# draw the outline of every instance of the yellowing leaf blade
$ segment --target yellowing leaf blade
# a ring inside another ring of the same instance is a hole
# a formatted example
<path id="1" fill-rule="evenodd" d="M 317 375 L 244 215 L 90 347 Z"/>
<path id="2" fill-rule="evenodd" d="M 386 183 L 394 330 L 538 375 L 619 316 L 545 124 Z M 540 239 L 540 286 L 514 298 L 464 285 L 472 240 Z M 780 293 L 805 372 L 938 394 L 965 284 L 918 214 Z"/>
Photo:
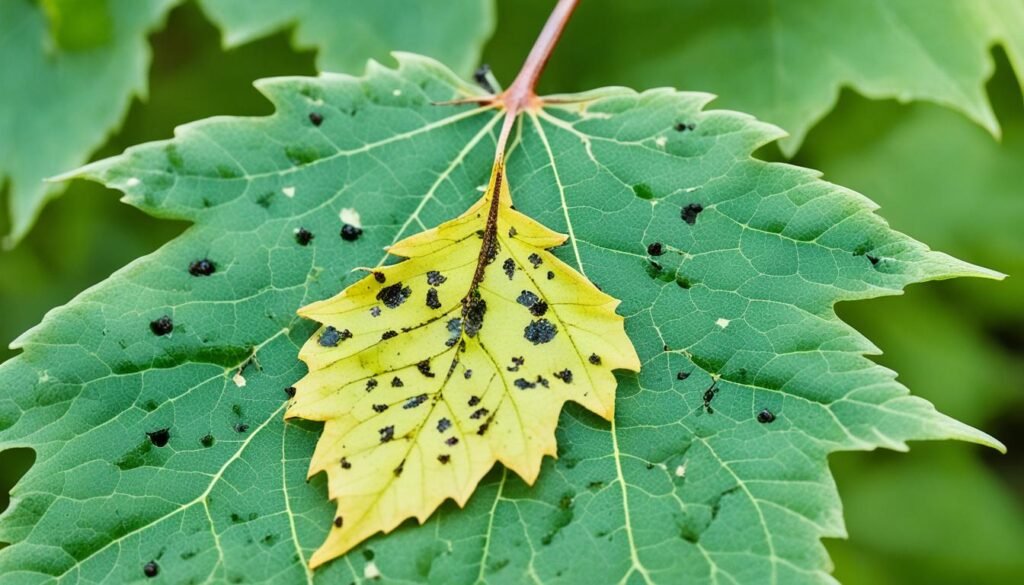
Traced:
<path id="1" fill-rule="evenodd" d="M 610 421 L 614 415 L 615 369 L 640 370 L 639 359 L 624 329 L 624 319 L 614 313 L 618 303 L 546 250 L 567 239 L 513 209 L 501 162 L 495 165 L 486 195 L 462 216 L 392 245 L 389 251 L 408 260 L 373 271 L 335 297 L 304 307 L 299 313 L 324 324 L 299 353 L 311 372 L 299 382 L 286 416 L 326 422 L 310 467 L 310 475 L 327 472 L 329 496 L 337 501 L 337 515 L 326 541 L 309 562 L 314 567 L 341 555 L 377 531 L 389 532 L 410 516 L 422 522 L 447 498 L 463 505 L 484 475 L 499 461 L 531 484 L 536 480 L 544 455 L 556 455 L 555 431 L 563 403 L 572 400 Z"/>

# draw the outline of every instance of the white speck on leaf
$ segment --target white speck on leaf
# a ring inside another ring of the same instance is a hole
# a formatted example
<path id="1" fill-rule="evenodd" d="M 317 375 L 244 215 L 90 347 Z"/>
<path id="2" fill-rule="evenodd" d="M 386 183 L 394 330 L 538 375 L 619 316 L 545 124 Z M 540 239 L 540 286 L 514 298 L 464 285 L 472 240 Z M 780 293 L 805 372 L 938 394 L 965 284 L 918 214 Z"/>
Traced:
<path id="1" fill-rule="evenodd" d="M 730 324 L 730 320 L 724 318 L 720 318 L 716 320 L 715 324 L 721 328 L 724 329 Z"/>
<path id="2" fill-rule="evenodd" d="M 358 228 L 362 228 L 360 214 L 353 208 L 342 208 L 339 214 L 339 217 L 342 222 Z"/>
<path id="3" fill-rule="evenodd" d="M 667 138 L 664 136 L 659 136 L 659 137 L 655 139 L 655 142 L 658 147 L 663 148 L 664 148 L 667 143 Z"/>
<path id="4" fill-rule="evenodd" d="M 281 189 L 282 193 L 287 197 L 290 198 L 294 197 L 296 189 L 292 186 L 288 186 L 290 187 L 285 187 Z"/>
<path id="5" fill-rule="evenodd" d="M 247 382 L 241 371 L 239 371 L 233 376 L 233 381 L 237 387 L 242 388 L 240 387 L 245 387 Z"/>
<path id="6" fill-rule="evenodd" d="M 140 179 L 139 179 L 135 177 L 130 177 L 126 182 L 126 187 L 134 187 L 140 184 L 141 183 Z"/>
<path id="7" fill-rule="evenodd" d="M 376 564 L 372 561 L 368 561 L 364 568 L 364 579 L 378 579 L 382 576 Z"/>
<path id="8" fill-rule="evenodd" d="M 392 93 L 396 97 L 401 95 L 402 93 L 403 92 L 399 89 L 395 89 Z"/>
<path id="9" fill-rule="evenodd" d="M 675 470 L 675 475 L 678 477 L 684 477 L 686 472 L 686 464 L 682 464 L 678 466 L 677 466 Z"/>

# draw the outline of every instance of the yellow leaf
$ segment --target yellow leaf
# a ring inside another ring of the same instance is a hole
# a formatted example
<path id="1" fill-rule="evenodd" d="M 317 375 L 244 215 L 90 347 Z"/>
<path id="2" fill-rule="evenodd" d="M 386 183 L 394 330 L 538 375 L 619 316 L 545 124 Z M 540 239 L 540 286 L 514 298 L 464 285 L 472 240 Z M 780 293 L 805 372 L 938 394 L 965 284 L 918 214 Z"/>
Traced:
<path id="1" fill-rule="evenodd" d="M 555 430 L 564 401 L 572 400 L 610 421 L 614 413 L 615 369 L 639 370 L 639 360 L 615 310 L 618 303 L 548 251 L 567 239 L 513 209 L 501 161 L 496 164 L 485 196 L 460 217 L 395 244 L 388 251 L 407 260 L 375 270 L 333 298 L 300 309 L 299 314 L 324 324 L 299 352 L 310 371 L 298 384 L 286 416 L 326 422 L 308 473 L 327 472 L 329 497 L 337 501 L 337 516 L 325 543 L 310 559 L 314 567 L 339 556 L 378 531 L 389 532 L 410 516 L 422 522 L 448 497 L 463 506 L 485 474 L 499 461 L 532 485 L 538 475 L 544 455 L 556 455 Z"/>

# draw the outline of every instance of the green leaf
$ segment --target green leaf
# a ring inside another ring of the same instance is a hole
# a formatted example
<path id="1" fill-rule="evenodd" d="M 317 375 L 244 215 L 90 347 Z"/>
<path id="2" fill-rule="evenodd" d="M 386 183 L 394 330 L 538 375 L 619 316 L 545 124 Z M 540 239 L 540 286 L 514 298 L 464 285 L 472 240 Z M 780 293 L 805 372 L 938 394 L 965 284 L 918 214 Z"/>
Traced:
<path id="1" fill-rule="evenodd" d="M 45 201 L 63 191 L 64 185 L 43 183 L 44 179 L 84 163 L 89 153 L 103 142 L 109 132 L 119 125 L 134 95 L 145 96 L 147 68 L 151 57 L 145 35 L 158 26 L 175 0 L 109 0 L 109 21 L 91 12 L 93 18 L 83 22 L 73 10 L 58 20 L 57 32 L 51 33 L 44 12 L 38 3 L 27 0 L 0 1 L 0 86 L 5 89 L 0 111 L 0 186 L 7 180 L 10 230 L 4 241 L 8 247 L 18 242 L 31 226 Z M 68 9 L 75 2 L 48 2 L 47 6 Z M 76 49 L 55 45 L 53 34 Z"/>
<path id="2" fill-rule="evenodd" d="M 385 62 L 395 50 L 410 51 L 433 57 L 466 76 L 478 65 L 480 50 L 494 30 L 493 0 L 419 0 L 412 2 L 401 0 L 342 0 L 328 3 L 306 0 L 283 2 L 275 0 L 199 0 L 209 17 L 223 29 L 225 46 L 232 47 L 287 27 L 295 26 L 294 40 L 298 48 L 314 48 L 318 50 L 317 64 L 320 71 L 361 72 L 370 58 Z"/>
<path id="3" fill-rule="evenodd" d="M 326 535 L 335 514 L 320 477 L 304 481 L 319 427 L 283 422 L 288 387 L 306 373 L 296 353 L 315 328 L 294 311 L 361 278 L 351 270 L 384 260 L 383 246 L 459 214 L 489 179 L 499 112 L 484 108 L 431 105 L 476 90 L 430 59 L 402 55 L 398 71 L 371 65 L 365 77 L 280 78 L 259 83 L 278 110 L 266 118 L 218 118 L 181 127 L 173 140 L 141 146 L 78 173 L 124 191 L 128 202 L 154 215 L 196 222 L 182 236 L 86 292 L 17 340 L 23 354 L 0 367 L 0 448 L 31 446 L 38 461 L 12 493 L 12 506 L 0 522 L 0 573 L 33 582 L 64 574 L 69 580 L 143 581 L 143 566 L 153 560 L 169 581 L 347 582 L 381 574 L 384 579 L 454 583 L 658 581 L 663 582 L 830 582 L 821 537 L 843 535 L 839 500 L 826 463 L 829 452 L 904 446 L 908 439 L 958 438 L 999 447 L 998 441 L 940 414 L 863 356 L 875 347 L 833 315 L 833 303 L 898 293 L 909 283 L 961 275 L 998 276 L 935 252 L 888 228 L 863 196 L 819 180 L 813 171 L 754 160 L 751 153 L 781 133 L 742 114 L 704 109 L 708 95 L 670 91 L 599 90 L 520 120 L 508 159 L 508 181 L 518 188 L 517 209 L 571 238 L 556 254 L 617 299 L 643 366 L 639 374 L 620 374 L 615 421 L 610 424 L 579 408 L 566 408 L 558 430 L 559 458 L 546 460 L 532 488 L 500 468 L 490 473 L 462 511 L 447 503 L 423 528 L 407 524 L 311 574 L 304 563 Z M 355 243 L 337 237 L 346 207 L 360 212 L 364 233 Z M 214 274 L 190 276 L 191 262 L 211 260 Z M 662 244 L 661 256 L 647 256 L 653 243 Z"/>
<path id="4" fill-rule="evenodd" d="M 1004 45 L 1020 77 L 1024 80 L 1024 3 L 1019 0 L 882 0 L 846 1 L 794 0 L 767 2 L 760 0 L 711 0 L 630 2 L 592 0 L 582 5 L 552 62 L 546 79 L 558 81 L 557 87 L 579 89 L 615 84 L 637 87 L 673 86 L 719 94 L 719 105 L 751 113 L 790 132 L 779 144 L 788 157 L 797 151 L 807 131 L 835 105 L 840 89 L 846 85 L 869 97 L 933 101 L 959 110 L 997 136 L 1000 128 L 984 93 L 984 83 L 994 70 L 989 52 L 992 44 Z M 514 23 L 533 12 L 544 12 L 551 3 L 541 1 L 508 3 L 500 16 L 503 31 L 521 30 Z M 604 34 L 608 22 L 615 22 L 615 35 Z M 502 70 L 502 55 L 494 54 L 495 69 Z"/>

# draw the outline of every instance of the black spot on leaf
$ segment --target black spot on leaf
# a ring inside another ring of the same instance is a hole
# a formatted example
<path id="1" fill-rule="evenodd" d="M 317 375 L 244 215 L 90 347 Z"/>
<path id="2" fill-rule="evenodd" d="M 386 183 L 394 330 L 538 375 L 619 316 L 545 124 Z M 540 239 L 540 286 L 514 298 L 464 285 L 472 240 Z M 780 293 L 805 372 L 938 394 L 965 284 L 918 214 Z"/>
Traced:
<path id="1" fill-rule="evenodd" d="M 524 337 L 533 344 L 537 345 L 549 342 L 557 335 L 557 327 L 546 319 L 542 318 L 529 323 L 524 330 Z"/>
<path id="2" fill-rule="evenodd" d="M 551 280 L 555 278 L 555 274 L 551 271 L 548 271 L 546 276 L 548 280 Z M 600 287 L 598 287 L 599 289 L 600 291 Z"/>
<path id="3" fill-rule="evenodd" d="M 474 395 L 472 396 L 471 396 L 467 402 L 468 406 L 472 407 L 477 405 L 479 404 L 481 399 L 478 396 Z"/>
<path id="4" fill-rule="evenodd" d="M 528 308 L 533 306 L 540 298 L 534 293 L 530 291 L 523 290 L 516 300 L 520 304 Z"/>
<path id="5" fill-rule="evenodd" d="M 434 287 L 439 286 L 447 281 L 447 277 L 443 276 L 440 272 L 432 270 L 426 273 L 427 281 L 429 285 Z"/>
<path id="6" fill-rule="evenodd" d="M 674 129 L 679 132 L 684 132 L 688 130 L 692 131 L 696 128 L 696 124 L 680 122 L 674 125 Z"/>
<path id="7" fill-rule="evenodd" d="M 170 316 L 165 315 L 149 323 L 151 331 L 158 336 L 163 336 L 173 332 L 173 322 Z"/>
<path id="8" fill-rule="evenodd" d="M 489 410 L 485 408 L 479 408 L 473 412 L 470 416 L 470 418 L 476 420 L 485 417 L 489 412 Z"/>
<path id="9" fill-rule="evenodd" d="M 146 433 L 151 443 L 157 447 L 163 447 L 167 445 L 170 437 L 169 428 L 165 428 Z"/>
<path id="10" fill-rule="evenodd" d="M 152 578 L 156 577 L 159 573 L 159 565 L 154 561 L 149 561 L 144 565 L 143 570 L 144 575 L 148 578 Z"/>
<path id="11" fill-rule="evenodd" d="M 212 434 L 207 434 L 200 438 L 200 442 L 203 447 L 208 448 L 212 446 L 216 442 Z"/>
<path id="12" fill-rule="evenodd" d="M 681 371 L 679 371 L 676 376 L 677 380 L 686 380 L 690 375 L 689 373 Z"/>
<path id="13" fill-rule="evenodd" d="M 520 367 L 524 365 L 525 361 L 524 357 L 520 356 L 511 358 L 512 365 L 507 367 L 507 371 L 512 372 L 519 372 Z"/>
<path id="14" fill-rule="evenodd" d="M 437 432 L 442 433 L 449 429 L 452 425 L 451 421 L 447 418 L 440 418 L 437 423 Z"/>
<path id="15" fill-rule="evenodd" d="M 295 387 L 287 387 L 283 390 L 289 398 L 294 397 L 296 393 L 296 391 Z"/>
<path id="16" fill-rule="evenodd" d="M 529 310 L 532 315 L 539 317 L 545 315 L 548 308 L 548 304 L 545 301 L 541 300 L 531 306 Z"/>
<path id="17" fill-rule="evenodd" d="M 440 463 L 445 464 L 449 463 L 450 459 L 450 455 L 448 454 L 441 454 L 437 456 L 437 459 Z"/>
<path id="18" fill-rule="evenodd" d="M 756 418 L 759 423 L 765 424 L 770 423 L 774 421 L 776 417 L 771 411 L 767 409 L 763 409 L 758 413 Z"/>
<path id="19" fill-rule="evenodd" d="M 553 377 L 561 380 L 565 383 L 571 383 L 573 379 L 573 374 L 571 370 L 567 369 L 563 369 L 563 370 L 553 373 Z"/>
<path id="20" fill-rule="evenodd" d="M 386 281 L 386 277 L 384 273 L 379 271 L 375 271 L 372 273 L 376 282 L 382 284 Z"/>
<path id="21" fill-rule="evenodd" d="M 652 256 L 661 256 L 664 252 L 663 245 L 659 242 L 654 242 L 649 244 L 647 248 L 647 253 Z"/>
<path id="22" fill-rule="evenodd" d="M 509 258 L 504 261 L 502 266 L 504 273 L 510 281 L 513 277 L 515 272 L 516 266 L 514 260 L 511 258 Z"/>
<path id="23" fill-rule="evenodd" d="M 212 261 L 208 259 L 200 259 L 190 263 L 188 271 L 192 276 L 208 276 L 213 274 L 216 269 Z"/>
<path id="24" fill-rule="evenodd" d="M 703 210 L 703 206 L 698 203 L 690 203 L 682 208 L 681 213 L 681 219 L 686 223 L 690 225 L 694 225 L 698 216 Z"/>
<path id="25" fill-rule="evenodd" d="M 234 428 L 235 432 L 240 433 L 244 433 L 248 431 L 249 429 L 249 425 L 242 423 L 236 423 L 233 428 Z"/>
<path id="26" fill-rule="evenodd" d="M 338 516 L 334 519 L 333 523 L 335 527 L 340 528 L 343 526 L 343 518 L 342 516 Z"/>
<path id="27" fill-rule="evenodd" d="M 463 300 L 463 305 L 462 316 L 464 320 L 464 324 L 463 329 L 468 337 L 475 337 L 482 327 L 487 308 L 486 302 L 480 296 L 478 291 L 475 291 Z"/>
<path id="28" fill-rule="evenodd" d="M 395 337 L 399 334 L 393 330 L 388 330 L 383 333 L 381 337 L 382 340 L 387 340 Z"/>
<path id="29" fill-rule="evenodd" d="M 459 443 L 459 439 L 456 437 L 449 437 L 449 438 L 445 440 L 445 444 L 449 446 L 453 446 Z"/>
<path id="30" fill-rule="evenodd" d="M 410 409 L 415 408 L 419 406 L 424 403 L 427 399 L 427 394 L 421 394 L 409 399 L 403 406 L 403 409 Z"/>
<path id="31" fill-rule="evenodd" d="M 380 290 L 376 296 L 376 299 L 384 303 L 384 305 L 390 309 L 394 309 L 398 307 L 408 299 L 412 292 L 410 287 L 406 286 L 403 287 L 402 283 L 396 283 L 396 284 L 385 287 Z"/>
<path id="32" fill-rule="evenodd" d="M 355 241 L 362 235 L 363 231 L 362 229 L 353 225 L 346 223 L 344 223 L 340 231 L 341 238 L 346 241 Z"/>
<path id="33" fill-rule="evenodd" d="M 324 347 L 336 347 L 339 343 L 352 337 L 352 333 L 347 329 L 339 331 L 334 326 L 327 326 L 321 334 L 318 340 L 319 344 Z"/>
<path id="34" fill-rule="evenodd" d="M 438 297 L 438 291 L 434 288 L 429 288 L 426 294 L 426 304 L 429 308 L 434 309 L 440 309 L 442 305 Z"/>
<path id="35" fill-rule="evenodd" d="M 528 381 L 524 378 L 518 378 L 512 383 L 521 390 L 531 389 L 536 387 L 536 383 Z"/>
<path id="36" fill-rule="evenodd" d="M 313 125 L 318 127 L 322 124 L 323 120 L 323 116 L 319 113 L 315 112 L 310 112 L 308 116 L 309 120 Z"/>
<path id="37" fill-rule="evenodd" d="M 392 378 L 391 385 L 393 387 L 403 387 L 404 385 L 403 381 L 398 377 L 396 376 Z"/>
<path id="38" fill-rule="evenodd" d="M 345 470 L 351 469 L 352 465 L 351 464 L 347 459 L 346 457 L 342 457 L 340 460 L 340 465 L 342 469 L 347 469 Z"/>
<path id="39" fill-rule="evenodd" d="M 591 364 L 596 365 L 601 365 L 602 361 L 600 357 L 596 353 L 593 353 L 589 356 L 588 360 Z"/>
<path id="40" fill-rule="evenodd" d="M 310 232 L 302 227 L 298 227 L 294 233 L 295 239 L 298 244 L 302 246 L 306 246 L 313 240 L 315 236 Z"/>
<path id="41" fill-rule="evenodd" d="M 539 267 L 543 262 L 543 259 L 536 253 L 531 253 L 528 257 L 529 262 L 532 264 L 535 269 Z"/>
<path id="42" fill-rule="evenodd" d="M 378 384 L 378 380 L 370 378 L 366 383 L 366 392 L 369 392 L 376 388 Z"/>
<path id="43" fill-rule="evenodd" d="M 388 409 L 390 407 L 386 404 L 374 404 L 373 406 L 372 404 L 372 409 L 377 413 L 382 413 Z"/>
<path id="44" fill-rule="evenodd" d="M 428 378 L 434 378 L 435 374 L 431 371 L 430 362 L 428 358 L 417 363 L 417 368 L 419 372 Z"/>
<path id="45" fill-rule="evenodd" d="M 394 425 L 390 425 L 379 429 L 380 441 L 382 443 L 386 443 L 390 441 L 394 438 Z"/>

